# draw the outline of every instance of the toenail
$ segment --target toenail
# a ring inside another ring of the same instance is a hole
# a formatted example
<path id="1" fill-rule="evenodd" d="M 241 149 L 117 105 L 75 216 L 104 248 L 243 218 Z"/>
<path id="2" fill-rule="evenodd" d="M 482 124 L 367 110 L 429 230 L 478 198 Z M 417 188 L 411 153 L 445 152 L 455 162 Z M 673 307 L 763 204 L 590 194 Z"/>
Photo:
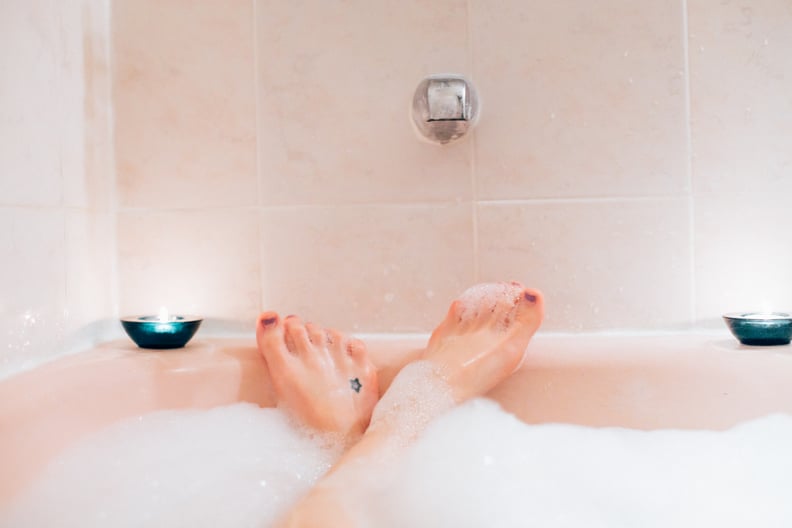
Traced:
<path id="1" fill-rule="evenodd" d="M 296 315 L 292 314 L 286 316 L 286 319 L 288 319 L 296 317 Z"/>
<path id="2" fill-rule="evenodd" d="M 277 316 L 269 318 L 267 318 L 262 320 L 261 322 L 262 326 L 268 326 L 272 325 L 277 322 Z"/>
<path id="3" fill-rule="evenodd" d="M 525 299 L 530 302 L 533 303 L 535 303 L 537 299 L 538 298 L 534 295 L 528 292 L 527 291 L 524 295 Z"/>

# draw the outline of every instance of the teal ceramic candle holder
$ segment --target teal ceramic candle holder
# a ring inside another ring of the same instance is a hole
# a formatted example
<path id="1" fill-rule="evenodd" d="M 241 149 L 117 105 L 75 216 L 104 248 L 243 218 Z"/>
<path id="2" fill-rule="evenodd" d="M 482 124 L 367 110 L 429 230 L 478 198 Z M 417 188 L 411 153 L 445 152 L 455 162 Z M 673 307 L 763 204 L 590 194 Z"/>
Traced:
<path id="1" fill-rule="evenodd" d="M 135 316 L 125 317 L 121 319 L 122 326 L 128 335 L 140 348 L 151 349 L 171 349 L 184 347 L 196 333 L 203 319 L 196 316 L 173 315 L 165 318 L 161 316 L 151 315 L 149 316 Z"/>
<path id="2" fill-rule="evenodd" d="M 722 316 L 731 332 L 742 344 L 764 346 L 789 344 L 792 339 L 792 314 L 780 312 L 749 312 L 745 313 L 729 313 Z"/>

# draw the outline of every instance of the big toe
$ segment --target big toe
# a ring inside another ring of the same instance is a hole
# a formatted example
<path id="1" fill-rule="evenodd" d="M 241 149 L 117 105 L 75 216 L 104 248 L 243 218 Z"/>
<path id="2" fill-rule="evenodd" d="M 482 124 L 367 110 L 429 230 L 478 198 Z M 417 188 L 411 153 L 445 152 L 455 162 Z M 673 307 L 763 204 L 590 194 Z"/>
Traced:
<path id="1" fill-rule="evenodd" d="M 288 351 L 285 346 L 284 339 L 283 325 L 279 315 L 275 312 L 269 311 L 258 315 L 256 327 L 256 338 L 259 351 L 267 362 L 272 365 L 282 364 Z"/>
<path id="2" fill-rule="evenodd" d="M 523 288 L 520 293 L 520 296 L 516 304 L 514 314 L 515 322 L 523 325 L 535 331 L 540 325 L 544 317 L 544 299 L 543 295 L 540 291 L 529 288 Z"/>

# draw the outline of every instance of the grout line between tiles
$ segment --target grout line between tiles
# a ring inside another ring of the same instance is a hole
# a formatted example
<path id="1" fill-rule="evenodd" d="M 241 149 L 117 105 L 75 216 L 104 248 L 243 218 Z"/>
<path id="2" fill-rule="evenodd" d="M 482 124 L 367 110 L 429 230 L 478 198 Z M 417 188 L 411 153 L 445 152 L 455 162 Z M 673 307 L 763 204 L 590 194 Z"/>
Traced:
<path id="1" fill-rule="evenodd" d="M 258 0 L 251 0 L 253 13 L 253 73 L 255 125 L 256 172 L 257 198 L 256 231 L 258 252 L 258 278 L 259 282 L 258 303 L 258 312 L 262 311 L 264 302 L 265 264 L 264 257 L 266 253 L 264 247 L 262 232 L 262 222 L 261 207 L 263 203 L 262 188 L 262 159 L 260 149 L 261 125 L 260 106 L 259 43 L 258 34 L 259 36 Z"/>
<path id="2" fill-rule="evenodd" d="M 469 150 L 470 169 L 470 180 L 472 203 L 471 202 L 472 224 L 473 277 L 475 283 L 480 282 L 479 234 L 478 219 L 478 197 L 477 174 L 477 157 L 476 138 L 477 136 L 475 128 L 471 132 L 470 141 L 468 146 Z M 475 82 L 475 65 L 473 45 L 473 9 L 472 4 L 473 0 L 467 0 L 467 64 L 470 75 L 471 81 Z"/>
<path id="3" fill-rule="evenodd" d="M 63 68 L 59 68 L 56 73 L 55 83 L 57 91 L 57 126 L 58 130 L 57 139 L 58 143 L 57 152 L 57 169 L 59 173 L 59 197 L 57 209 L 61 223 L 60 227 L 61 249 L 61 257 L 60 268 L 62 272 L 62 281 L 60 285 L 61 303 L 61 310 L 64 311 L 69 305 L 69 290 L 68 286 L 71 273 L 69 263 L 69 231 L 68 227 L 70 215 L 66 212 L 67 180 L 64 170 L 64 136 L 66 132 L 66 102 L 64 86 L 65 86 Z M 56 58 L 59 63 L 66 63 L 66 57 L 63 51 L 64 29 L 64 20 L 62 7 L 52 12 L 53 18 L 54 40 L 59 42 L 61 46 L 56 52 Z"/>
<path id="4" fill-rule="evenodd" d="M 107 102 L 107 115 L 106 132 L 108 136 L 108 143 L 107 176 L 110 180 L 109 199 L 109 220 L 111 232 L 110 250 L 111 254 L 110 262 L 111 284 L 111 304 L 114 318 L 118 318 L 120 311 L 120 277 L 119 254 L 119 208 L 118 178 L 116 166 L 114 83 L 113 26 L 113 2 L 109 0 L 105 3 L 105 28 L 106 32 L 105 53 L 108 74 L 106 78 Z"/>
<path id="5" fill-rule="evenodd" d="M 696 317 L 696 264 L 695 241 L 696 237 L 695 230 L 695 206 L 692 158 L 693 154 L 692 139 L 691 86 L 690 69 L 688 4 L 688 0 L 682 0 L 683 44 L 683 58 L 685 82 L 684 100 L 685 104 L 686 165 L 688 188 L 688 218 L 689 240 L 689 259 L 690 317 L 691 323 L 695 323 Z"/>
<path id="6" fill-rule="evenodd" d="M 504 199 L 476 200 L 479 205 L 512 205 L 535 204 L 571 204 L 594 203 L 617 203 L 640 202 L 667 201 L 686 199 L 689 195 L 683 195 L 638 196 L 628 197 L 569 197 L 547 198 L 513 199 Z"/>
<path id="7" fill-rule="evenodd" d="M 605 203 L 658 202 L 681 200 L 688 200 L 689 194 L 683 195 L 651 196 L 619 196 L 596 198 L 542 198 L 495 200 L 465 200 L 397 202 L 327 203 L 308 203 L 256 205 L 235 205 L 180 207 L 141 207 L 127 206 L 119 208 L 119 212 L 126 213 L 144 213 L 148 212 L 175 213 L 181 212 L 186 213 L 229 211 L 283 210 L 292 209 L 321 209 L 344 208 L 348 209 L 378 207 L 385 208 L 414 207 L 452 207 L 471 202 L 475 203 L 480 206 L 507 205 L 525 205 Z M 38 209 L 48 206 L 20 206 L 12 205 L 6 206 L 0 205 L 0 207 L 24 207 Z"/>
<path id="8" fill-rule="evenodd" d="M 474 202 L 477 206 L 514 205 L 579 204 L 591 203 L 593 204 L 659 202 L 668 201 L 685 200 L 689 199 L 689 195 L 685 195 L 617 197 L 583 198 L 574 197 L 566 198 L 548 198 L 493 200 L 471 200 L 392 202 L 339 203 L 293 204 L 245 205 L 204 206 L 200 207 L 143 207 L 125 206 L 119 208 L 119 212 L 124 213 L 168 212 L 173 213 L 181 212 L 186 213 L 232 211 L 293 210 L 344 208 L 352 209 L 357 208 L 399 208 L 408 207 L 417 208 L 440 207 L 452 207 Z M 49 206 L 0 206 L 4 207 L 35 208 L 37 209 L 45 208 Z"/>
<path id="9" fill-rule="evenodd" d="M 256 160 L 255 164 L 256 170 L 257 205 L 262 206 L 262 184 L 261 180 L 262 164 L 261 156 L 259 146 L 259 140 L 261 132 L 260 106 L 259 97 L 260 92 L 259 87 L 259 68 L 258 23 L 258 0 L 251 0 L 253 14 L 252 18 L 253 22 L 252 34 L 253 38 L 253 79 L 254 101 L 255 125 L 255 154 Z"/>

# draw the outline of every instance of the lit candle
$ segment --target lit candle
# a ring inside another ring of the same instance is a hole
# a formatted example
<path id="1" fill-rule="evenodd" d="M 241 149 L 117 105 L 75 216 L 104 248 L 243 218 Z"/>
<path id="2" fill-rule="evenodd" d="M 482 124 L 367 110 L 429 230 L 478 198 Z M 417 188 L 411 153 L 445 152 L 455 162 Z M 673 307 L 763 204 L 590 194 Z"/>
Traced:
<path id="1" fill-rule="evenodd" d="M 752 320 L 767 320 L 782 319 L 786 319 L 790 318 L 790 314 L 783 313 L 777 312 L 758 312 L 754 313 L 747 313 L 742 316 L 742 318 Z"/>
<path id="2" fill-rule="evenodd" d="M 792 339 L 792 314 L 781 312 L 741 312 L 724 314 L 723 318 L 732 334 L 743 344 L 764 346 L 769 345 L 788 345 Z"/>
<path id="3" fill-rule="evenodd" d="M 171 315 L 166 307 L 162 305 L 157 315 L 135 316 L 121 318 L 122 325 L 128 335 L 140 348 L 159 349 L 168 349 L 184 347 L 194 335 L 202 322 L 202 318 L 195 316 Z"/>

